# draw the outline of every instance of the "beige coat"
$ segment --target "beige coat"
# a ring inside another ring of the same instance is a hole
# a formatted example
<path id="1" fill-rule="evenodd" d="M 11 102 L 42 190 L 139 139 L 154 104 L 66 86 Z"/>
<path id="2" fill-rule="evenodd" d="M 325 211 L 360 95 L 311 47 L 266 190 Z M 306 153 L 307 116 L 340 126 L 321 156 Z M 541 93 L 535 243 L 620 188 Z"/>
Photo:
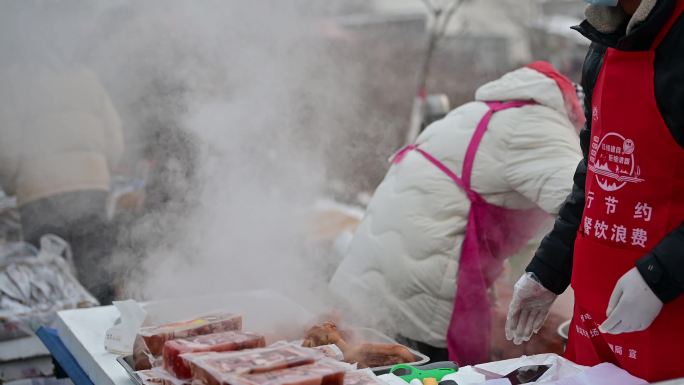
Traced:
<path id="1" fill-rule="evenodd" d="M 107 93 L 93 72 L 86 70 L 42 71 L 25 71 L 13 70 L 0 73 L 0 186 L 9 194 L 16 194 L 20 206 L 29 202 L 61 193 L 82 190 L 109 190 L 110 176 L 110 167 L 116 164 L 123 151 L 123 140 L 120 119 Z"/>

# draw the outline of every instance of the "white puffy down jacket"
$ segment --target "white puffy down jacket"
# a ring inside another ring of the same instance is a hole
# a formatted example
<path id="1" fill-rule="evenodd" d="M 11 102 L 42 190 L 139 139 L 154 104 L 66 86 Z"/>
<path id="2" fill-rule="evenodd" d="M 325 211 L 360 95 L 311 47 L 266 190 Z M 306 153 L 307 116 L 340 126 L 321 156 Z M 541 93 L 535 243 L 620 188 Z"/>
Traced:
<path id="1" fill-rule="evenodd" d="M 439 347 L 446 347 L 446 334 L 452 311 L 460 255 L 470 204 L 465 194 L 441 171 L 416 152 L 410 152 L 400 164 L 392 166 L 376 191 L 343 261 L 331 281 L 331 289 L 371 322 L 409 338 Z M 443 119 L 430 125 L 418 138 L 417 144 L 459 175 L 467 146 L 477 125 L 488 109 L 483 101 L 535 100 L 538 104 L 502 111 L 494 114 L 475 158 L 471 184 L 489 203 L 515 209 L 531 208 L 536 205 L 554 216 L 572 188 L 572 177 L 581 156 L 577 131 L 569 119 L 562 94 L 555 81 L 532 69 L 523 67 L 477 89 L 475 101 L 455 109 Z"/>
<path id="2" fill-rule="evenodd" d="M 20 205 L 57 194 L 81 190 L 97 190 L 108 191 L 110 182 L 110 168 L 115 165 L 122 153 L 124 144 L 121 122 L 108 94 L 94 72 L 83 69 L 64 70 L 8 71 L 0 74 L 0 157 L 0 185 L 7 193 L 16 195 Z"/>

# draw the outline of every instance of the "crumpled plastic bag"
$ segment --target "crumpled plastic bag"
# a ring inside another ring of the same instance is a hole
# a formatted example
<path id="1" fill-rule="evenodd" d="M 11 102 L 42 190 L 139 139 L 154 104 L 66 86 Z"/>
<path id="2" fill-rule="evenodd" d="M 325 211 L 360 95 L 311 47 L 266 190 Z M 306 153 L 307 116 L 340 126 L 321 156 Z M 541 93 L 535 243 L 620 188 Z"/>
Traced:
<path id="1" fill-rule="evenodd" d="M 528 366 L 547 365 L 551 367 L 534 383 L 542 384 L 549 383 L 561 379 L 571 377 L 583 372 L 587 367 L 576 364 L 556 354 L 549 353 L 529 356 L 523 356 L 518 358 L 482 364 L 475 366 L 476 370 L 482 369 L 489 373 L 504 376 L 520 368 Z"/>
<path id="2" fill-rule="evenodd" d="M 476 372 L 484 374 L 488 381 L 479 383 L 480 379 L 456 381 L 460 384 L 481 385 L 504 385 L 511 382 L 504 378 L 498 378 L 521 368 L 529 366 L 546 365 L 551 366 L 540 378 L 529 384 L 566 385 L 591 385 L 595 384 L 612 385 L 637 385 L 648 384 L 643 380 L 635 377 L 623 370 L 611 364 L 604 363 L 593 367 L 589 367 L 576 364 L 556 354 L 542 354 L 530 356 L 523 356 L 518 358 L 477 365 L 471 368 Z M 443 380 L 456 379 L 450 376 L 445 376 Z M 463 367 L 460 371 L 467 372 L 463 369 L 471 367 Z"/>
<path id="3" fill-rule="evenodd" d="M 610 363 L 603 363 L 585 370 L 585 371 L 569 378 L 560 379 L 547 384 L 552 385 L 591 385 L 595 384 L 610 385 L 647 385 L 648 383 L 644 380 L 633 376 L 624 370 Z"/>
<path id="4" fill-rule="evenodd" d="M 98 306 L 98 302 L 75 278 L 72 265 L 70 247 L 64 240 L 54 235 L 46 235 L 41 240 L 41 250 L 27 243 L 15 242 L 0 244 L 0 341 L 19 337 L 30 333 L 42 325 L 51 325 L 56 317 L 56 311 L 76 308 Z"/>

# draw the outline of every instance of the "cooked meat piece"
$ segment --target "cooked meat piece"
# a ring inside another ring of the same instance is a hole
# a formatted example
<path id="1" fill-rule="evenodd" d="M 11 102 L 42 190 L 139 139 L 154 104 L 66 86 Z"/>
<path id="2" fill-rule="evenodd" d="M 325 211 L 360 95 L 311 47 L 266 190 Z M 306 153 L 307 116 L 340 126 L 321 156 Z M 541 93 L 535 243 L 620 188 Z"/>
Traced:
<path id="1" fill-rule="evenodd" d="M 365 344 L 356 345 L 344 351 L 345 361 L 351 363 L 358 363 L 358 367 L 361 368 L 388 366 L 403 363 L 409 363 L 415 361 L 414 355 L 404 346 L 396 344 L 379 344 L 363 343 Z"/>
<path id="2" fill-rule="evenodd" d="M 346 344 L 342 333 L 333 322 L 324 322 L 323 324 L 315 325 L 308 330 L 305 335 L 305 338 L 302 345 L 309 348 L 325 345 L 334 344 L 344 351 Z"/>
<path id="3" fill-rule="evenodd" d="M 416 357 L 404 346 L 397 344 L 380 344 L 357 342 L 352 336 L 337 328 L 336 323 L 328 321 L 310 328 L 307 332 L 302 345 L 305 347 L 316 347 L 324 345 L 335 344 L 342 352 L 344 356 L 344 361 L 350 363 L 358 363 L 359 368 L 377 367 L 414 362 Z"/>

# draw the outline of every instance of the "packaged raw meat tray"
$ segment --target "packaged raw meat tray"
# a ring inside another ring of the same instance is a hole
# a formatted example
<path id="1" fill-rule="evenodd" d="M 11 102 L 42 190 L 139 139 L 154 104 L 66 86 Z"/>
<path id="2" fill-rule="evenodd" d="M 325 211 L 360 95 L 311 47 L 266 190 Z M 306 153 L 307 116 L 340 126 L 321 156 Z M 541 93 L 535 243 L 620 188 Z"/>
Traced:
<path id="1" fill-rule="evenodd" d="M 161 385 L 191 385 L 191 381 L 186 379 L 179 379 L 174 376 L 161 367 L 155 367 L 149 371 L 161 381 Z"/>
<path id="2" fill-rule="evenodd" d="M 138 371 L 136 372 L 140 379 L 144 385 L 163 385 L 163 379 L 158 376 L 151 370 L 141 370 L 143 371 Z"/>
<path id="3" fill-rule="evenodd" d="M 333 344 L 323 345 L 311 348 L 320 352 L 325 356 L 333 359 L 339 361 L 344 361 L 344 355 L 338 346 Z"/>
<path id="4" fill-rule="evenodd" d="M 141 328 L 136 339 L 134 351 L 135 370 L 149 369 L 154 361 L 155 357 L 161 356 L 164 344 L 168 341 L 180 338 L 185 338 L 208 334 L 230 331 L 239 331 L 242 327 L 242 316 L 233 314 L 219 312 L 221 313 L 214 313 L 199 317 L 195 319 L 176 323 Z"/>
<path id="5" fill-rule="evenodd" d="M 225 376 L 217 380 L 216 384 L 225 385 L 344 385 L 344 380 L 345 374 L 352 366 L 326 358 L 311 364 L 259 373 L 245 374 L 241 375 L 235 374 Z"/>
<path id="6" fill-rule="evenodd" d="M 187 338 L 177 339 L 166 342 L 163 349 L 163 364 L 165 369 L 179 378 L 183 379 L 191 377 L 190 365 L 180 358 L 181 354 L 185 353 L 208 352 L 217 352 L 236 351 L 246 349 L 260 348 L 265 346 L 265 337 L 256 333 L 236 331 L 227 331 L 229 332 L 216 333 Z"/>
<path id="7" fill-rule="evenodd" d="M 315 363 L 316 359 L 323 358 L 322 352 L 293 345 L 282 345 L 282 346 L 225 353 L 202 353 L 184 354 L 180 357 L 190 365 L 194 380 L 202 384 L 217 385 L 224 383 L 224 379 L 232 375 L 237 375 L 261 373 Z"/>

